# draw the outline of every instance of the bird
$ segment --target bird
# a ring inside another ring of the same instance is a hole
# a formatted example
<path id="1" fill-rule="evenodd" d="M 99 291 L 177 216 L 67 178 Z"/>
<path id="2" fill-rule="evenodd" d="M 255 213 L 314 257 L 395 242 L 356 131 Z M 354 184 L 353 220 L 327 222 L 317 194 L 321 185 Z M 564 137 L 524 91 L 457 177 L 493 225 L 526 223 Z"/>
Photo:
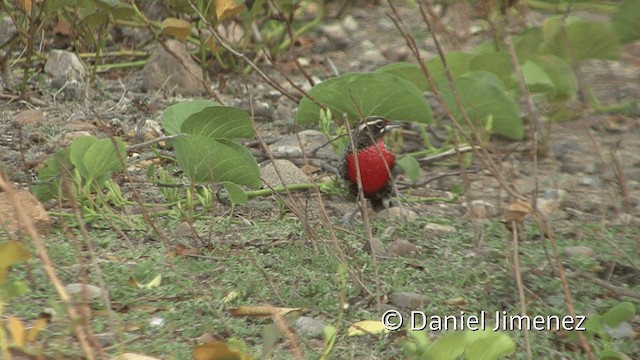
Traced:
<path id="1" fill-rule="evenodd" d="M 340 176 L 350 192 L 356 198 L 358 194 L 358 186 L 356 164 L 354 150 L 357 156 L 364 197 L 370 201 L 375 212 L 381 210 L 385 207 L 384 201 L 391 194 L 395 173 L 395 156 L 387 147 L 384 142 L 384 137 L 394 129 L 403 126 L 380 116 L 368 116 L 363 119 L 353 128 L 352 133 L 353 146 L 349 144 L 343 154 L 339 169 Z"/>

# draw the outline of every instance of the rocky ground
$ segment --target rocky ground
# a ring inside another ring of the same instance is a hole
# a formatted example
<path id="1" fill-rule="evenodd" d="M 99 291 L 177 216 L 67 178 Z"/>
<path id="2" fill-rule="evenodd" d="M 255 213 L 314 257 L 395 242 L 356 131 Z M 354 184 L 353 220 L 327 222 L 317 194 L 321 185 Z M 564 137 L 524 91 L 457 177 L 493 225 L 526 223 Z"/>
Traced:
<path id="1" fill-rule="evenodd" d="M 196 65 L 186 71 L 161 55 L 163 51 L 151 42 L 145 49 L 154 52 L 149 61 L 158 65 L 99 73 L 94 86 L 86 87 L 82 80 L 88 74 L 81 64 L 56 68 L 51 56 L 46 66 L 38 65 L 31 81 L 31 101 L 19 100 L 6 77 L 0 99 L 0 164 L 17 187 L 26 188 L 43 160 L 58 148 L 68 145 L 74 137 L 87 134 L 121 136 L 131 145 L 163 135 L 158 120 L 164 108 L 173 103 L 199 97 L 209 98 L 198 79 L 200 68 Z M 549 124 L 550 156 L 538 158 L 538 171 L 534 171 L 529 141 L 516 143 L 497 140 L 491 143 L 491 154 L 499 164 L 503 177 L 528 197 L 536 192 L 539 207 L 556 228 L 579 232 L 582 224 L 588 222 L 600 223 L 604 226 L 626 226 L 637 229 L 640 224 L 640 119 L 637 109 L 633 114 L 604 114 L 582 110 L 571 120 Z M 369 71 L 394 61 L 413 61 L 403 40 L 386 14 L 389 10 L 383 5 L 363 5 L 349 9 L 347 17 L 328 21 L 304 37 L 303 45 L 296 47 L 293 52 L 308 73 L 317 78 L 325 78 L 334 72 Z M 212 89 L 224 104 L 255 111 L 259 131 L 275 153 L 301 166 L 301 160 L 290 156 L 298 142 L 293 121 L 297 104 L 270 87 L 254 72 L 248 75 L 230 74 L 213 67 L 211 71 Z M 626 45 L 620 61 L 590 61 L 581 67 L 584 83 L 594 89 L 599 99 L 607 105 L 640 98 L 640 42 Z M 466 219 L 499 218 L 511 199 L 487 171 L 469 173 L 470 187 L 463 197 L 452 203 L 417 203 L 407 206 L 418 216 L 444 216 Z M 465 184 L 461 176 L 447 176 L 412 189 L 404 176 L 400 176 L 400 192 L 415 197 L 449 197 L 451 189 Z M 449 10 L 442 21 L 457 25 L 463 49 L 469 49 L 488 35 L 479 22 Z M 403 19 L 414 28 L 427 59 L 436 55 L 435 48 L 417 14 L 408 8 L 401 8 Z M 255 206 L 255 202 L 238 210 L 238 214 L 247 218 L 274 219 L 279 215 L 276 206 Z M 290 54 L 284 54 L 274 65 L 305 89 L 310 86 L 296 69 Z M 354 206 L 342 196 L 331 196 L 324 201 L 330 215 L 340 218 Z M 286 177 L 296 184 L 307 177 L 299 168 L 288 163 L 278 163 Z M 422 179 L 428 179 L 453 170 L 430 163 L 422 168 Z M 301 139 L 311 147 L 325 141 L 320 133 L 306 129 Z M 124 34 L 124 43 L 143 43 L 150 39 L 141 30 Z M 261 63 L 263 69 L 287 89 L 293 89 L 272 65 Z M 319 162 L 313 162 L 315 177 L 320 180 L 330 176 Z M 144 162 L 132 157 L 131 171 L 144 174 Z M 580 248 L 577 243 L 568 245 L 567 255 L 573 251 L 594 254 L 591 248 Z M 266 166 L 265 156 L 253 142 L 253 149 Z M 177 71 L 181 72 L 176 83 L 164 81 Z M 176 53 L 183 54 L 183 47 L 177 43 L 170 45 Z M 530 21 L 540 21 L 544 15 L 532 13 Z M 74 58 L 65 58 L 58 62 L 75 64 Z M 322 156 L 334 160 L 337 156 L 329 151 Z M 308 198 L 305 193 L 297 199 L 303 205 Z M 313 213 L 314 206 L 307 204 L 301 207 Z M 272 204 L 272 198 L 255 200 Z M 20 82 L 16 66 L 14 82 Z M 155 195 L 152 188 L 147 194 L 152 200 Z M 475 237 L 480 242 L 483 236 L 480 231 Z M 182 61 L 189 64 L 192 60 L 185 56 Z M 128 184 L 121 185 L 126 192 Z"/>

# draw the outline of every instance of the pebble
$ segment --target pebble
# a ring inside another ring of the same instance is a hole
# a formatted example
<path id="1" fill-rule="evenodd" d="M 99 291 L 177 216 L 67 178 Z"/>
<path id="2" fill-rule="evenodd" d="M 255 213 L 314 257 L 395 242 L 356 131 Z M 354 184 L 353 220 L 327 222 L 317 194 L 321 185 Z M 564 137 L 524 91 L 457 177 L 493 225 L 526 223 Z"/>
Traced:
<path id="1" fill-rule="evenodd" d="M 582 256 L 593 257 L 595 253 L 593 249 L 589 247 L 580 245 L 578 246 L 573 246 L 565 247 L 564 250 L 564 254 L 571 257 L 580 256 Z"/>
<path id="2" fill-rule="evenodd" d="M 275 167 L 272 161 L 260 169 L 260 176 L 263 180 L 263 183 L 271 187 L 277 187 L 285 185 L 305 183 L 309 183 L 309 179 L 305 173 L 293 163 L 291 161 L 282 159 L 275 159 Z M 282 178 L 282 179 L 278 176 L 278 172 Z M 275 171 L 277 166 L 277 172 Z"/>
<path id="3" fill-rule="evenodd" d="M 423 308 L 430 303 L 429 299 L 423 295 L 411 292 L 396 292 L 391 295 L 389 299 L 391 304 L 398 307 L 402 308 L 413 309 L 418 309 Z"/>
<path id="4" fill-rule="evenodd" d="M 201 95 L 205 90 L 202 84 L 202 70 L 198 64 L 192 59 L 184 44 L 176 40 L 169 40 L 165 43 L 167 47 L 172 53 L 167 52 L 161 45 L 156 48 L 142 71 L 143 78 L 142 85 L 143 90 L 151 92 L 163 89 L 168 92 L 175 92 L 184 95 Z M 175 58 L 174 53 L 180 60 Z"/>
<path id="5" fill-rule="evenodd" d="M 21 190 L 14 190 L 13 194 L 16 204 L 22 208 L 31 222 L 35 227 L 39 234 L 44 235 L 48 234 L 51 227 L 51 219 L 48 213 L 38 199 L 34 195 L 27 191 Z M 0 228 L 11 234 L 17 232 L 19 228 L 19 223 L 16 217 L 14 205 L 9 200 L 8 192 L 0 192 Z"/>
<path id="6" fill-rule="evenodd" d="M 56 79 L 58 83 L 64 84 L 69 81 L 74 80 L 79 81 L 83 81 L 86 75 L 86 70 L 83 63 L 80 60 L 77 55 L 71 52 L 63 50 L 54 49 L 49 54 L 44 70 L 51 78 Z"/>
<path id="7" fill-rule="evenodd" d="M 434 223 L 428 223 L 424 226 L 423 231 L 426 237 L 429 237 L 438 239 L 449 233 L 456 231 L 455 227 L 450 225 L 446 225 Z"/>
<path id="8" fill-rule="evenodd" d="M 297 332 L 308 337 L 318 337 L 322 336 L 325 325 L 323 321 L 310 317 L 305 316 L 301 316 L 295 321 L 294 326 Z"/>
<path id="9" fill-rule="evenodd" d="M 409 241 L 404 239 L 397 239 L 392 242 L 388 248 L 388 252 L 389 256 L 394 256 L 406 258 L 414 257 L 417 252 L 417 246 Z"/>

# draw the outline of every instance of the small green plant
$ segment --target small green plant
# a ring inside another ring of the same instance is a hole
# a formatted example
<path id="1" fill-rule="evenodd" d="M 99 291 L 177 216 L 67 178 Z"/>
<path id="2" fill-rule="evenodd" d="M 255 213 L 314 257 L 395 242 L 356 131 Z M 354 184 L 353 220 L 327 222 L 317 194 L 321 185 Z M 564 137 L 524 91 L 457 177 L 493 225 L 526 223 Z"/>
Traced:
<path id="1" fill-rule="evenodd" d="M 602 315 L 598 314 L 589 315 L 585 324 L 585 334 L 591 345 L 599 356 L 600 359 L 619 360 L 626 360 L 631 359 L 622 352 L 624 351 L 633 351 L 633 346 L 630 342 L 624 343 L 623 339 L 632 339 L 634 335 L 632 326 L 627 322 L 633 319 L 636 313 L 636 309 L 632 302 L 620 302 L 614 306 Z M 571 334 L 572 338 L 576 338 L 575 334 Z"/>
<path id="2" fill-rule="evenodd" d="M 173 141 L 177 163 L 192 183 L 220 183 L 224 186 L 233 205 L 241 204 L 247 201 L 247 195 L 239 185 L 257 188 L 261 185 L 258 166 L 256 160 L 248 149 L 236 142 L 235 139 L 253 137 L 253 130 L 251 120 L 247 113 L 237 108 L 221 106 L 214 102 L 202 100 L 198 101 L 180 103 L 168 107 L 162 115 L 162 122 L 167 132 L 172 135 L 182 134 L 179 138 Z"/>
<path id="3" fill-rule="evenodd" d="M 468 360 L 487 360 L 500 359 L 515 353 L 515 343 L 507 334 L 500 332 L 495 332 L 487 330 L 483 331 L 474 331 L 466 330 L 464 331 L 454 331 L 448 332 L 435 341 L 430 341 L 426 331 L 408 331 L 408 340 L 404 341 L 404 349 L 408 359 L 425 360 L 454 360 L 462 358 Z"/>
<path id="4" fill-rule="evenodd" d="M 86 199 L 91 194 L 100 194 L 103 189 L 108 189 L 108 197 L 97 197 L 105 201 L 111 200 L 116 205 L 122 205 L 126 203 L 118 186 L 111 177 L 112 173 L 123 170 L 122 162 L 126 157 L 126 147 L 119 137 L 101 139 L 91 136 L 81 136 L 74 139 L 69 147 L 59 151 L 48 159 L 38 174 L 39 182 L 34 188 L 34 192 L 40 200 L 47 201 L 58 197 L 65 198 L 71 195 L 78 199 L 84 208 L 91 208 L 91 202 Z M 72 190 L 72 194 L 65 194 L 61 190 L 62 180 L 67 181 Z"/>

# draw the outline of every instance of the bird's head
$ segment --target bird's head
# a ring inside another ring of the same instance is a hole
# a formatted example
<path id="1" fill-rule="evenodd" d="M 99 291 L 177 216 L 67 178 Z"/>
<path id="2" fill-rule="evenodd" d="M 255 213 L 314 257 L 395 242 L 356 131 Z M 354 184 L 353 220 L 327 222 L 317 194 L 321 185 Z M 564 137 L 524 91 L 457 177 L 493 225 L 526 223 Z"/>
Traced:
<path id="1" fill-rule="evenodd" d="M 377 116 L 369 116 L 359 122 L 354 129 L 353 136 L 357 149 L 363 149 L 375 144 L 393 129 L 403 127 L 399 123 L 394 123 L 383 117 Z"/>

